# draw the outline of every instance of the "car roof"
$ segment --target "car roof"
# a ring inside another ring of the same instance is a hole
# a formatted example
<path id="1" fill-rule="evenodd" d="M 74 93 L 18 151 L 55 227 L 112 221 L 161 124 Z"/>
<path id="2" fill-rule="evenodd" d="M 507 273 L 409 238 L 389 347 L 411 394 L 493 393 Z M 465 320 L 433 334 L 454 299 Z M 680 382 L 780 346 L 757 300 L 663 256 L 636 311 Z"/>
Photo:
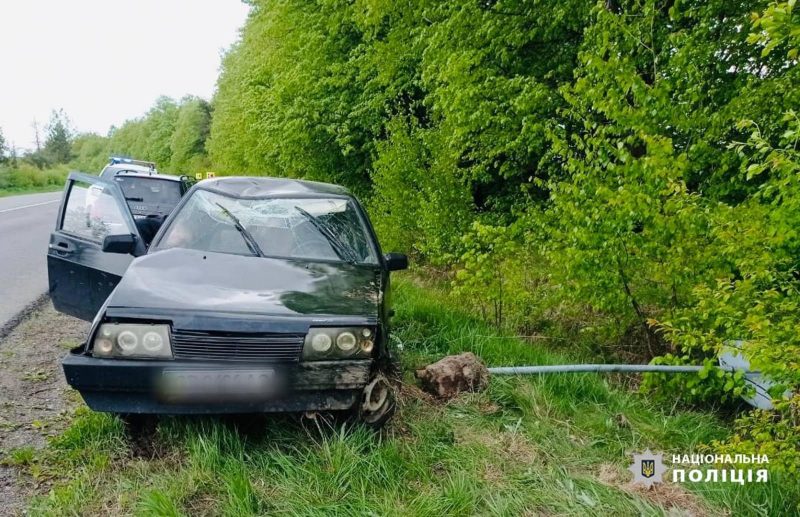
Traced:
<path id="1" fill-rule="evenodd" d="M 145 166 L 140 164 L 132 163 L 112 163 L 105 166 L 104 171 L 109 170 L 125 170 L 157 173 L 157 170 L 153 167 Z"/>
<path id="2" fill-rule="evenodd" d="M 127 169 L 120 170 L 114 173 L 109 179 L 116 177 L 132 177 L 143 178 L 158 179 L 172 181 L 181 181 L 182 177 L 180 176 L 150 172 L 143 172 L 130 170 L 126 168 Z"/>
<path id="3" fill-rule="evenodd" d="M 241 177 L 237 176 L 207 179 L 197 183 L 197 188 L 214 191 L 228 196 L 241 198 L 284 197 L 314 195 L 323 194 L 352 197 L 351 193 L 345 188 L 338 185 L 312 181 L 283 178 L 256 176 Z"/>

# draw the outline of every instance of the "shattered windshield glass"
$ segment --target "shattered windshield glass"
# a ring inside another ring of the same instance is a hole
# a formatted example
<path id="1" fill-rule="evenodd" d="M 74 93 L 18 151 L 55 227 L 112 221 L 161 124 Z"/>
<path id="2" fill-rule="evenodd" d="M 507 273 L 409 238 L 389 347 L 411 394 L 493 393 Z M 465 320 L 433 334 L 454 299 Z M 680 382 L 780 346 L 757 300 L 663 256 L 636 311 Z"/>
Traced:
<path id="1" fill-rule="evenodd" d="M 368 235 L 353 203 L 345 198 L 284 198 L 238 199 L 203 190 L 197 190 L 175 216 L 157 248 L 164 249 L 176 247 L 223 253 L 288 258 L 331 260 L 353 263 L 377 264 L 377 259 Z"/>

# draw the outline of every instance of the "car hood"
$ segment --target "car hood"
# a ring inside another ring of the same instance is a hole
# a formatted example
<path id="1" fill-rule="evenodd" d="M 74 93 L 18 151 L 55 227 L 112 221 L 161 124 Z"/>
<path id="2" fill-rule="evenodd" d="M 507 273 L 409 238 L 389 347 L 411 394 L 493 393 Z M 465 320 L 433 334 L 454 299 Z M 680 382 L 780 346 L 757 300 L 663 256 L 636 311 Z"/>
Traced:
<path id="1" fill-rule="evenodd" d="M 347 264 L 244 256 L 206 252 L 176 248 L 160 251 L 137 258 L 130 265 L 108 302 L 108 308 L 134 308 L 189 311 L 208 311 L 288 316 L 305 315 L 341 315 L 377 318 L 381 298 L 379 270 L 377 266 L 356 266 Z"/>

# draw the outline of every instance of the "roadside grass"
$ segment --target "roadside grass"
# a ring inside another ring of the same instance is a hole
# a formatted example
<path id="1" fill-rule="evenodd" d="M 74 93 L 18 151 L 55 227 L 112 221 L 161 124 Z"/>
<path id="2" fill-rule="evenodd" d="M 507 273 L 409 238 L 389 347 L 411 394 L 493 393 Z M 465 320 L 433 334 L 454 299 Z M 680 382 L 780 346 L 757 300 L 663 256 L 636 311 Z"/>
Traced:
<path id="1" fill-rule="evenodd" d="M 22 377 L 22 379 L 31 382 L 40 382 L 49 379 L 51 372 L 44 369 L 39 368 L 31 371 L 26 372 Z"/>
<path id="2" fill-rule="evenodd" d="M 97 514 L 170 515 L 338 514 L 349 515 L 517 515 L 521 514 L 660 515 L 678 510 L 695 514 L 782 515 L 797 507 L 800 496 L 798 484 L 771 475 L 770 482 L 743 486 L 726 483 L 679 485 L 667 483 L 646 491 L 629 484 L 632 453 L 649 449 L 688 455 L 729 430 L 711 414 L 658 407 L 643 396 L 620 389 L 601 376 L 585 374 L 493 379 L 485 393 L 464 395 L 448 403 L 436 402 L 413 386 L 413 369 L 452 352 L 473 351 L 491 365 L 556 363 L 569 360 L 523 340 L 499 335 L 453 306 L 443 294 L 400 280 L 395 286 L 396 321 L 393 343 L 398 349 L 404 377 L 398 414 L 380 435 L 358 427 L 317 428 L 288 417 L 212 418 L 165 418 L 160 421 L 150 458 L 131 454 L 120 421 L 110 416 L 79 409 L 71 426 L 42 451 L 12 453 L 8 461 L 25 468 L 36 480 L 54 483 L 50 492 L 31 501 L 32 515 Z"/>
<path id="3" fill-rule="evenodd" d="M 0 168 L 0 197 L 36 193 L 58 191 L 63 189 L 66 179 L 69 170 L 67 166 L 59 166 L 55 168 L 46 170 L 40 170 L 28 164 L 23 164 L 18 168 Z"/>
<path id="4" fill-rule="evenodd" d="M 38 193 L 43 193 L 60 191 L 64 189 L 63 183 L 58 185 L 49 185 L 38 187 L 10 188 L 0 189 L 0 197 L 4 197 Z"/>

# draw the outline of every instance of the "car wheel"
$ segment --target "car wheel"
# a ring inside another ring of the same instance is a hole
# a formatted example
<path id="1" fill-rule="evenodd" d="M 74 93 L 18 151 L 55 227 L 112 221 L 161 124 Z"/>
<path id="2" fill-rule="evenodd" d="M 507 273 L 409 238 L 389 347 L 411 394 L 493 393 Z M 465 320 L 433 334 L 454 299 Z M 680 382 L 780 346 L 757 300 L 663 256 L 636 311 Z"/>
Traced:
<path id="1" fill-rule="evenodd" d="M 394 414 L 396 410 L 396 400 L 394 387 L 391 384 L 383 375 L 377 375 L 363 390 L 361 402 L 358 408 L 358 420 L 368 427 L 375 429 L 380 429 Z"/>

